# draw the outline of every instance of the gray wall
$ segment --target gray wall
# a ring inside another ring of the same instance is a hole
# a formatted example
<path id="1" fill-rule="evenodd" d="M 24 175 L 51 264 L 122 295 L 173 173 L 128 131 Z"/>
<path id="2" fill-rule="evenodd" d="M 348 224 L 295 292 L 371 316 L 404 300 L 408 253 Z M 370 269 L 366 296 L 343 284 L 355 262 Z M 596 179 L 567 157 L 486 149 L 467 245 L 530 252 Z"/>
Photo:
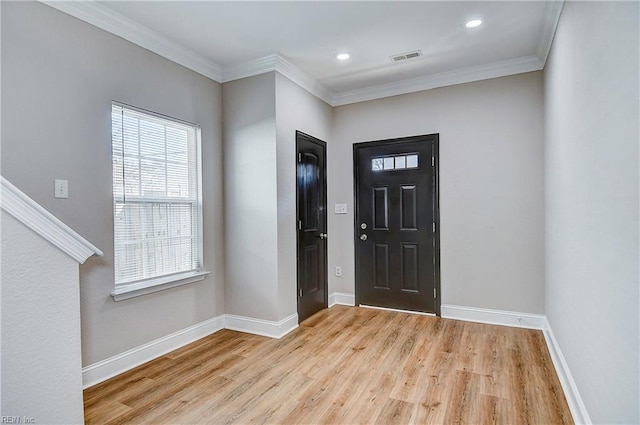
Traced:
<path id="1" fill-rule="evenodd" d="M 42 4 L 34 2 L 2 2 L 2 175 L 103 251 L 106 256 L 88 260 L 81 268 L 82 352 L 85 366 L 223 313 L 224 303 L 223 273 L 221 100 L 220 85 L 157 55 Z M 200 124 L 202 128 L 204 221 L 204 265 L 212 273 L 204 281 L 117 303 L 109 295 L 114 288 L 111 153 L 111 100 L 123 102 Z M 53 182 L 55 178 L 69 179 L 69 199 L 53 199 Z"/>
<path id="2" fill-rule="evenodd" d="M 223 84 L 223 120 L 225 184 L 226 313 L 273 321 L 279 321 L 297 312 L 296 285 L 296 156 L 295 131 L 299 130 L 325 140 L 329 139 L 331 124 L 331 107 L 310 94 L 280 74 L 273 72 L 242 79 Z"/>
<path id="3" fill-rule="evenodd" d="M 638 260 L 639 144 L 639 11 L 638 3 L 590 2 L 566 2 L 545 72 L 546 157 L 545 162 L 546 184 L 546 313 L 593 423 L 640 423 L 639 360 L 639 264 Z"/>
<path id="4" fill-rule="evenodd" d="M 273 321 L 279 320 L 277 267 L 278 261 L 278 221 L 276 151 L 276 124 L 275 79 L 274 72 L 223 84 L 224 184 L 225 234 L 225 289 L 226 313 Z"/>
<path id="5" fill-rule="evenodd" d="M 332 108 L 280 74 L 275 73 L 276 91 L 277 149 L 278 199 L 278 270 L 280 317 L 282 319 L 297 311 L 296 286 L 297 277 L 296 272 L 296 239 L 297 235 L 296 220 L 296 146 L 295 131 L 299 130 L 327 142 L 327 150 L 331 150 L 331 140 Z"/>
<path id="6" fill-rule="evenodd" d="M 329 203 L 331 211 L 333 203 L 348 203 L 349 215 L 330 215 L 329 270 L 341 264 L 344 277 L 330 277 L 330 291 L 354 293 L 353 204 L 353 186 L 352 143 L 431 133 L 440 133 L 440 182 L 442 303 L 449 304 L 544 314 L 543 130 L 543 89 L 541 73 L 536 72 L 443 88 L 335 108 L 329 179 Z"/>
<path id="7" fill-rule="evenodd" d="M 294 130 L 299 129 L 329 142 L 329 291 L 354 293 L 352 143 L 440 132 L 442 303 L 547 314 L 594 422 L 639 423 L 638 210 L 638 3 L 566 3 L 545 75 L 544 110 L 542 73 L 524 74 L 331 108 L 275 72 L 221 85 L 143 49 L 39 3 L 2 3 L 2 175 L 105 252 L 104 258 L 93 258 L 80 268 L 83 364 L 91 364 L 225 312 L 275 321 L 295 312 L 295 225 Z M 113 289 L 110 104 L 113 99 L 201 124 L 203 137 L 205 264 L 212 274 L 201 282 L 117 303 L 108 295 Z M 70 199 L 53 199 L 53 179 L 69 179 Z M 332 215 L 334 203 L 348 203 L 349 215 Z M 332 276 L 335 265 L 343 266 L 343 278 Z M 224 158 L 222 146 L 222 102 L 224 97 Z"/>

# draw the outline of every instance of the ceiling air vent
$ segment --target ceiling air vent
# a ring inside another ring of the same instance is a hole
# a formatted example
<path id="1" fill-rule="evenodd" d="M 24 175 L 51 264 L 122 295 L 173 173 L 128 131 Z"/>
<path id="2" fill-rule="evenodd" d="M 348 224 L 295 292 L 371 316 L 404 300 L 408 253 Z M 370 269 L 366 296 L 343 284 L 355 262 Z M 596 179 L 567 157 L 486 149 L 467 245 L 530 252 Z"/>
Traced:
<path id="1" fill-rule="evenodd" d="M 422 56 L 422 52 L 419 50 L 415 51 L 414 51 L 396 55 L 390 57 L 391 61 L 394 62 L 398 62 L 406 60 L 415 58 L 420 57 Z"/>

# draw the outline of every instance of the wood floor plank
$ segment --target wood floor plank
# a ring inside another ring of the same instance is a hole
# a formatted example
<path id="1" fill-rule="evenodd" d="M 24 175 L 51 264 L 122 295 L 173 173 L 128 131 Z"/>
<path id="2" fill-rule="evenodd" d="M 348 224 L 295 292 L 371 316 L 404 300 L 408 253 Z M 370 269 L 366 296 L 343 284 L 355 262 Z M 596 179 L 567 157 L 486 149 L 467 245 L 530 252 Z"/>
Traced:
<path id="1" fill-rule="evenodd" d="M 374 424 L 386 425 L 391 424 L 401 423 L 411 416 L 413 409 L 413 404 L 403 401 L 389 398 L 387 400 Z"/>
<path id="2" fill-rule="evenodd" d="M 370 424 L 375 422 L 384 408 L 389 398 L 388 395 L 395 385 L 396 379 L 392 374 L 387 373 L 377 374 L 377 379 L 373 380 L 368 389 L 358 403 L 353 403 L 348 409 L 345 422 L 347 424 Z"/>
<path id="3" fill-rule="evenodd" d="M 279 403 L 273 403 L 272 397 L 264 397 L 257 399 L 250 409 L 246 409 L 243 414 L 237 417 L 237 423 L 264 424 L 274 424 L 283 423 L 284 418 L 288 416 L 296 407 L 300 401 L 299 396 L 293 396 L 293 394 L 301 394 L 313 385 L 314 380 L 302 374 L 295 374 L 272 391 L 280 393 Z"/>
<path id="4" fill-rule="evenodd" d="M 118 402 L 112 400 L 108 400 L 104 402 L 94 404 L 90 412 L 85 412 L 85 424 L 91 425 L 92 424 L 102 424 L 118 420 L 120 418 L 133 410 L 133 409 Z"/>
<path id="5" fill-rule="evenodd" d="M 415 403 L 419 402 L 422 395 L 429 380 L 430 372 L 426 362 L 429 360 L 429 351 L 433 342 L 425 338 L 420 338 L 416 343 L 393 389 L 389 397 L 399 400 Z"/>
<path id="6" fill-rule="evenodd" d="M 452 424 L 474 424 L 485 423 L 485 419 L 482 411 L 479 405 L 481 399 L 480 394 L 480 383 L 479 376 L 472 372 L 457 370 L 454 374 L 455 378 L 448 394 L 447 406 L 443 423 Z"/>
<path id="7" fill-rule="evenodd" d="M 572 419 L 541 331 L 472 323 L 411 314 L 355 307 L 337 306 L 322 311 L 300 324 L 299 328 L 279 340 L 227 330 L 220 331 L 84 391 L 85 419 L 87 424 L 287 424 L 302 423 L 325 424 L 572 424 Z"/>
<path id="8" fill-rule="evenodd" d="M 163 356 L 129 371 L 89 388 L 84 391 L 84 399 L 85 409 L 91 409 L 94 403 L 107 399 L 115 399 L 115 397 L 119 397 L 127 391 L 131 391 L 133 389 L 132 393 L 138 393 L 145 388 L 146 384 L 144 381 L 146 379 L 147 371 L 152 371 L 157 369 L 164 370 L 168 369 L 174 365 L 174 361 L 168 358 Z"/>
<path id="9" fill-rule="evenodd" d="M 493 425 L 506 424 L 510 423 L 508 413 L 508 400 L 503 398 L 485 395 L 481 395 L 479 400 L 483 418 L 483 424 L 489 425 L 489 424 Z"/>

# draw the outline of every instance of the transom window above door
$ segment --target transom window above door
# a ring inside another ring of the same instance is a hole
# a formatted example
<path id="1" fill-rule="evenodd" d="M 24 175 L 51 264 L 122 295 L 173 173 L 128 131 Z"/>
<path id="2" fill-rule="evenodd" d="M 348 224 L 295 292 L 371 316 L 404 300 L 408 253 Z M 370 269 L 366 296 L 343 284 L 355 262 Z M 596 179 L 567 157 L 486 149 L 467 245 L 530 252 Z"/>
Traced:
<path id="1" fill-rule="evenodd" d="M 416 153 L 410 153 L 408 154 L 397 155 L 381 157 L 375 157 L 371 159 L 371 171 L 385 171 L 409 169 L 414 169 L 419 167 L 419 155 Z"/>

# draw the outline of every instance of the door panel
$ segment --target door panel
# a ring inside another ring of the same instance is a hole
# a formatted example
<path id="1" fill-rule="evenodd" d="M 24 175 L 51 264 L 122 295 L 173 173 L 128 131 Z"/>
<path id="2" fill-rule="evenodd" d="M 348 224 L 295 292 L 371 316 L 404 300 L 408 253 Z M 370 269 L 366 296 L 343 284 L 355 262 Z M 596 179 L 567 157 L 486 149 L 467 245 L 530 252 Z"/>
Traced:
<path id="1" fill-rule="evenodd" d="M 417 230 L 417 200 L 416 185 L 406 185 L 401 187 L 401 200 L 400 204 L 401 214 L 401 222 L 400 226 L 401 230 Z"/>
<path id="2" fill-rule="evenodd" d="M 412 291 L 416 292 L 419 291 L 419 284 L 418 282 L 419 274 L 418 270 L 419 264 L 418 245 L 413 243 L 401 243 L 401 289 L 404 291 Z"/>
<path id="3" fill-rule="evenodd" d="M 439 257 L 437 187 L 437 153 L 438 135 L 432 135 L 402 139 L 354 144 L 356 207 L 356 302 L 361 304 L 434 313 L 439 313 Z"/>
<path id="4" fill-rule="evenodd" d="M 373 221 L 375 230 L 388 230 L 389 203 L 388 200 L 388 187 L 376 187 L 372 189 L 374 190 L 373 197 L 374 202 L 373 209 Z"/>
<path id="5" fill-rule="evenodd" d="M 298 131 L 296 137 L 298 162 L 297 167 L 297 223 L 298 227 L 297 238 L 298 249 L 297 260 L 298 318 L 300 322 L 322 309 L 327 307 L 327 260 L 326 225 L 327 221 L 326 212 L 326 143 Z"/>

